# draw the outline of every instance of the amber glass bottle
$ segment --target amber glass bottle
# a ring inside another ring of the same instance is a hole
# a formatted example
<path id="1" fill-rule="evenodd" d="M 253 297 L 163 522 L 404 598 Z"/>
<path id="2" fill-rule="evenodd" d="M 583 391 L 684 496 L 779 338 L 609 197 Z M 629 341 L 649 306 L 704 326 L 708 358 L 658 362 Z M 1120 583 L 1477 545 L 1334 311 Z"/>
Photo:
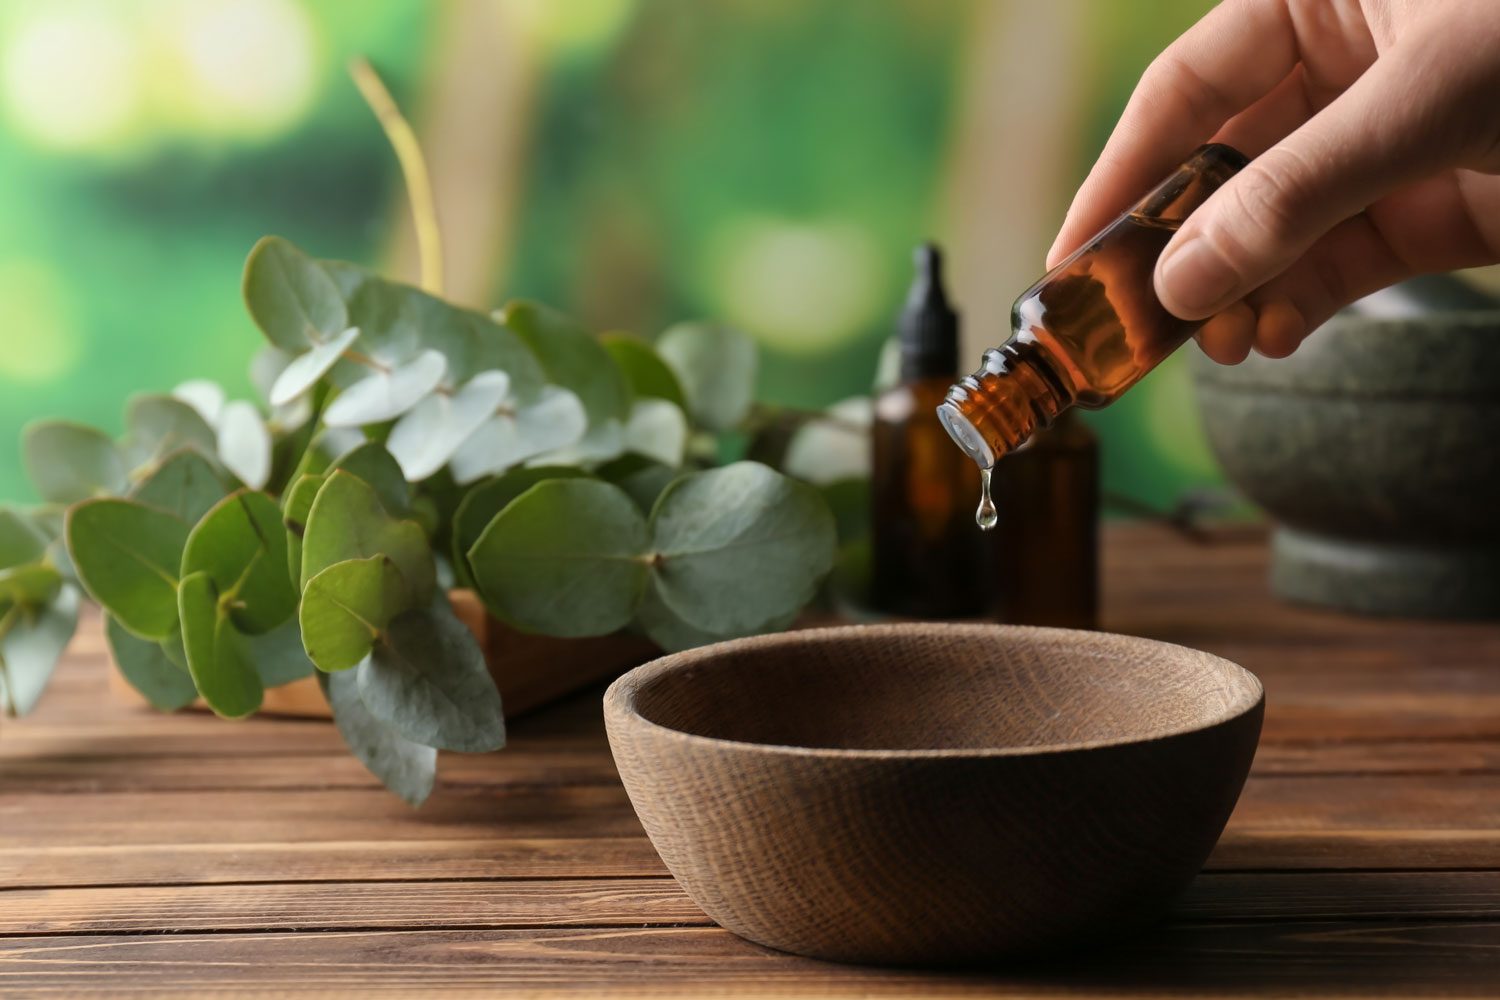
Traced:
<path id="1" fill-rule="evenodd" d="M 957 373 L 958 319 L 943 289 L 940 253 L 930 244 L 916 251 L 917 274 L 898 325 L 901 361 L 901 383 L 876 397 L 872 449 L 873 578 L 872 599 L 876 607 L 889 613 L 922 618 L 971 617 L 985 612 L 985 546 L 980 544 L 973 524 L 973 499 L 979 488 L 979 469 L 955 449 L 933 414 Z"/>
<path id="2" fill-rule="evenodd" d="M 996 617 L 1006 623 L 1088 629 L 1097 625 L 1098 569 L 1099 464 L 1097 439 L 1074 411 L 1064 411 L 1051 426 L 1039 432 L 995 467 L 992 487 L 995 505 L 1014 530 L 985 538 L 992 551 L 992 584 Z"/>
<path id="3" fill-rule="evenodd" d="M 1167 311 L 1154 294 L 1153 271 L 1160 253 L 1188 215 L 1248 162 L 1244 156 L 1226 145 L 1214 144 L 1201 147 L 1175 172 L 1126 213 L 1047 274 L 1016 301 L 1012 313 L 1013 336 L 1002 347 L 985 352 L 981 369 L 952 387 L 937 413 L 952 439 L 982 468 L 989 468 L 1072 405 L 1099 409 L 1116 399 L 1192 335 L 1203 323 L 1179 319 Z"/>

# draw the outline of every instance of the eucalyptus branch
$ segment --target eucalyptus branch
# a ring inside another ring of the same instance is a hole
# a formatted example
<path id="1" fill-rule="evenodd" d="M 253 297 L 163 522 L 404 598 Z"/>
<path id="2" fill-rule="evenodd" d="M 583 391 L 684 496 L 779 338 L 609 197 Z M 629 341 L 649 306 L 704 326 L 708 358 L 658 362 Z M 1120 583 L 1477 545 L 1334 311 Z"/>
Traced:
<path id="1" fill-rule="evenodd" d="M 422 289 L 436 295 L 442 295 L 444 272 L 440 232 L 430 176 L 414 130 L 403 115 L 383 81 L 366 58 L 358 55 L 350 60 L 347 70 L 376 117 L 392 147 L 402 171 L 409 198 L 419 250 Z"/>

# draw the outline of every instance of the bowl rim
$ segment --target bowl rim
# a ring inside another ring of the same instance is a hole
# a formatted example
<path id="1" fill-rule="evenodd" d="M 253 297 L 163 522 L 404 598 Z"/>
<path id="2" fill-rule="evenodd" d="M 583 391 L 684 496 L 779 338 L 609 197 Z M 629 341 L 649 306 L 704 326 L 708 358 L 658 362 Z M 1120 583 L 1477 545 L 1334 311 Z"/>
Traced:
<path id="1" fill-rule="evenodd" d="M 846 625 L 803 629 L 739 638 L 668 654 L 634 668 L 615 680 L 604 693 L 603 706 L 605 721 L 638 726 L 690 745 L 782 756 L 827 757 L 855 760 L 930 760 L 1023 758 L 1058 755 L 1161 742 L 1224 726 L 1260 709 L 1265 703 L 1264 685 L 1254 673 L 1229 659 L 1180 644 L 1111 632 L 991 623 L 960 623 L 915 622 Z M 1140 735 L 1029 746 L 918 749 L 826 748 L 736 740 L 690 733 L 647 719 L 638 709 L 635 698 L 646 684 L 716 655 L 748 646 L 769 647 L 836 641 L 854 631 L 866 635 L 932 631 L 982 633 L 998 639 L 1008 636 L 1067 637 L 1074 641 L 1124 641 L 1183 651 L 1223 664 L 1248 680 L 1247 693 L 1222 712 L 1205 722 Z"/>

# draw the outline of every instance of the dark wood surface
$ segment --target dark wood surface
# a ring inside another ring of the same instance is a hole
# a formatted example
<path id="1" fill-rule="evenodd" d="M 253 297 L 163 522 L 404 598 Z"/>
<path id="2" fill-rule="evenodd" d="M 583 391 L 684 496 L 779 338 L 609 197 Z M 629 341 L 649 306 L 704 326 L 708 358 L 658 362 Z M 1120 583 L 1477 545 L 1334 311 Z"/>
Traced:
<path id="1" fill-rule="evenodd" d="M 98 623 L 86 624 L 35 715 L 0 723 L 0 996 L 262 995 L 295 992 L 403 996 L 458 993 L 635 996 L 1500 996 L 1500 625 L 1374 621 L 1279 605 L 1264 590 L 1265 546 L 1258 532 L 1226 532 L 1198 545 L 1151 526 L 1131 526 L 1107 533 L 1105 626 L 1204 648 L 1256 671 L 1267 687 L 1266 734 L 1243 797 L 1219 846 L 1168 922 L 1107 953 L 1057 966 L 951 974 L 836 966 L 778 954 L 715 928 L 673 883 L 643 836 L 608 759 L 596 692 L 513 724 L 509 749 L 485 757 L 444 756 L 439 789 L 417 812 L 377 788 L 322 721 L 263 719 L 231 724 L 197 715 L 161 716 L 111 699 Z"/>

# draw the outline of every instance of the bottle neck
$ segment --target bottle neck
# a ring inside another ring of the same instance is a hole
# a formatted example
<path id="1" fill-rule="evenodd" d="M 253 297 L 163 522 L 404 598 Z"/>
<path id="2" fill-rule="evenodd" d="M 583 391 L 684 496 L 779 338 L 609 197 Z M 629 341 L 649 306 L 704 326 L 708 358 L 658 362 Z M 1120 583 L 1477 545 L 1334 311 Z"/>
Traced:
<path id="1" fill-rule="evenodd" d="M 1013 341 L 985 353 L 982 367 L 953 386 L 938 410 L 939 420 L 959 447 L 982 468 L 987 468 L 1025 442 L 1038 429 L 1047 427 L 1076 400 L 1056 373 L 1044 349 L 1036 341 Z"/>

